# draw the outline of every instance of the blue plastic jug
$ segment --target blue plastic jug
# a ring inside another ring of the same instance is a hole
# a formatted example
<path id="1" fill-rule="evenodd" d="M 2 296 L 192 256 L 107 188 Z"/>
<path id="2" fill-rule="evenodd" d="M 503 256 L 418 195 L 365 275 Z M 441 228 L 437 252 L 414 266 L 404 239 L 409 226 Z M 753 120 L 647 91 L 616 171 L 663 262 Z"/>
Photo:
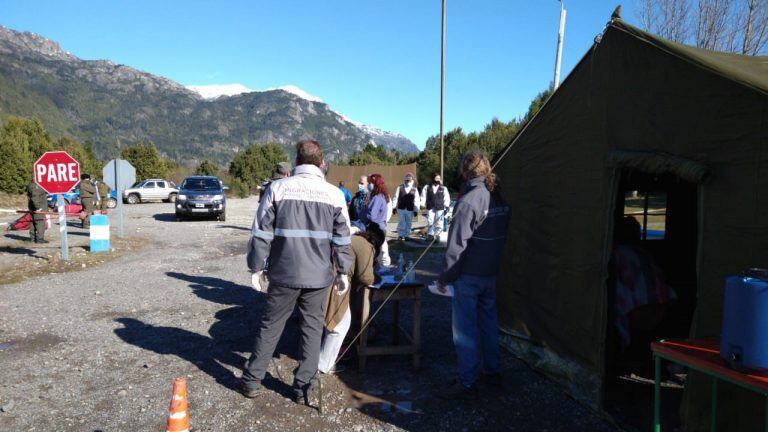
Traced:
<path id="1" fill-rule="evenodd" d="M 768 371 L 768 270 L 752 269 L 741 276 L 733 276 L 726 279 L 720 350 L 721 356 L 736 370 L 761 372 Z"/>

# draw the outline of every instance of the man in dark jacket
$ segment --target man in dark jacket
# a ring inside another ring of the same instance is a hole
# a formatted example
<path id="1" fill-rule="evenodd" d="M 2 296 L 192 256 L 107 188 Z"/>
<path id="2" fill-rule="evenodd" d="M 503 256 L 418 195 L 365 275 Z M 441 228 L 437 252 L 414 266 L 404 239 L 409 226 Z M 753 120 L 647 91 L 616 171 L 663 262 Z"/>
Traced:
<path id="1" fill-rule="evenodd" d="M 96 184 L 99 197 L 99 208 L 105 215 L 109 207 L 110 196 L 111 190 L 110 186 L 108 185 L 102 180 L 97 182 Z"/>
<path id="2" fill-rule="evenodd" d="M 396 190 L 393 202 L 396 203 L 396 208 L 398 216 L 398 240 L 404 240 L 410 235 L 414 216 L 417 212 L 420 206 L 419 192 L 416 186 L 413 174 L 409 172 L 405 175 L 403 182 Z"/>
<path id="3" fill-rule="evenodd" d="M 275 171 L 273 171 L 272 177 L 270 180 L 263 182 L 260 193 L 259 198 L 259 202 L 261 202 L 262 197 L 266 195 L 266 191 L 273 181 L 282 179 L 289 176 L 291 171 L 290 163 L 286 162 L 279 162 L 276 166 Z"/>
<path id="4" fill-rule="evenodd" d="M 443 270 L 438 278 L 438 290 L 446 293 L 448 284 L 452 284 L 454 292 L 452 303 L 453 309 L 452 321 L 453 339 L 457 355 L 458 379 L 442 396 L 451 399 L 472 399 L 477 397 L 476 383 L 481 373 L 497 381 L 500 370 L 499 347 L 496 304 L 496 277 L 505 242 L 510 210 L 501 198 L 496 178 L 486 157 L 479 153 L 474 152 L 464 155 L 460 167 L 464 182 L 460 197 L 455 207 L 453 220 L 448 233 L 448 245 L 444 258 Z"/>
<path id="5" fill-rule="evenodd" d="M 328 290 L 331 285 L 338 286 L 340 296 L 349 288 L 348 270 L 352 264 L 350 227 L 346 203 L 340 190 L 325 181 L 322 169 L 324 165 L 322 150 L 317 142 L 308 140 L 297 143 L 296 167 L 290 177 L 274 181 L 266 190 L 255 216 L 248 248 L 247 261 L 255 289 L 262 290 L 262 276 L 267 270 L 269 279 L 265 312 L 262 318 L 252 354 L 246 364 L 238 390 L 246 397 L 254 397 L 262 391 L 261 383 L 287 320 L 298 303 L 301 316 L 301 350 L 299 366 L 294 377 L 293 387 L 296 402 L 308 404 L 308 395 L 317 372 Z"/>
<path id="6" fill-rule="evenodd" d="M 90 174 L 85 173 L 81 175 L 81 180 L 79 185 L 81 205 L 83 206 L 82 213 L 83 211 L 84 216 L 82 220 L 82 229 L 90 229 L 90 217 L 94 212 L 96 200 L 98 193 L 96 186 L 91 180 Z"/>
<path id="7" fill-rule="evenodd" d="M 367 175 L 362 175 L 359 180 L 358 185 L 358 189 L 349 205 L 349 213 L 351 221 L 358 221 L 362 213 L 370 198 L 370 192 L 368 188 Z"/>
<path id="8" fill-rule="evenodd" d="M 26 188 L 28 199 L 28 207 L 30 216 L 32 219 L 30 226 L 30 233 L 31 241 L 38 243 L 49 243 L 44 239 L 45 229 L 45 224 L 46 216 L 38 213 L 47 210 L 47 195 L 43 189 L 33 181 L 31 181 Z"/>

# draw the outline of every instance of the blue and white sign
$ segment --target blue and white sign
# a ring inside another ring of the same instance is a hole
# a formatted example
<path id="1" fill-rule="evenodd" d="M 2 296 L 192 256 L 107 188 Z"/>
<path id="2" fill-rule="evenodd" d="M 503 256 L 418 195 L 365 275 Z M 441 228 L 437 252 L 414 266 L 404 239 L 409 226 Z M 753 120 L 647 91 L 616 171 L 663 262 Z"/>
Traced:
<path id="1" fill-rule="evenodd" d="M 108 217 L 105 215 L 90 215 L 90 253 L 103 252 L 108 252 L 110 249 L 110 230 Z"/>

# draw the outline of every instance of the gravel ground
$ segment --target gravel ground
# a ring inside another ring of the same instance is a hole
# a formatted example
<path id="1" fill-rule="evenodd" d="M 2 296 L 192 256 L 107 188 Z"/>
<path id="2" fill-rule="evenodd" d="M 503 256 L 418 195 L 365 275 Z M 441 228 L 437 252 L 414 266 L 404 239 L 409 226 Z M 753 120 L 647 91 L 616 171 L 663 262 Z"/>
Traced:
<path id="1" fill-rule="evenodd" d="M 484 430 L 611 431 L 614 427 L 564 395 L 558 387 L 505 353 L 502 384 L 485 388 L 480 402 L 443 402 L 436 397 L 453 375 L 455 366 L 450 333 L 450 301 L 424 293 L 422 325 L 423 353 L 421 371 L 413 371 L 407 356 L 370 359 L 365 373 L 357 373 L 354 360 L 343 364 L 346 370 L 324 379 L 325 413 L 294 404 L 285 398 L 296 365 L 297 321 L 295 315 L 289 323 L 264 384 L 273 391 L 249 401 L 232 390 L 252 343 L 255 328 L 264 305 L 264 297 L 250 288 L 244 260 L 245 247 L 256 199 L 230 200 L 227 222 L 204 221 L 174 222 L 171 204 L 126 205 L 126 233 L 141 240 L 144 247 L 71 272 L 31 278 L 15 284 L 0 285 L 0 423 L 0 431 L 155 431 L 164 429 L 173 378 L 186 376 L 193 431 L 375 430 Z M 4 264 L 23 265 L 25 260 L 12 252 L 15 247 L 30 249 L 32 254 L 55 254 L 56 242 L 44 251 L 9 237 L 0 257 Z M 427 256 L 418 273 L 428 279 L 441 257 L 438 252 Z M 376 322 L 377 333 L 388 336 L 391 313 L 386 308 Z M 400 312 L 408 320 L 408 304 Z"/>

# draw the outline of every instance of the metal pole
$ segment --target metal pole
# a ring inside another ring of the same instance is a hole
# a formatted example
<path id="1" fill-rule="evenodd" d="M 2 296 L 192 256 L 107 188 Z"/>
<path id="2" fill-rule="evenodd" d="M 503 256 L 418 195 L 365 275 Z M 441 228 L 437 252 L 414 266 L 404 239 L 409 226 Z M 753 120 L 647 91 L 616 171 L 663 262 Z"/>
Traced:
<path id="1" fill-rule="evenodd" d="M 560 84 L 560 72 L 561 66 L 562 48 L 563 44 L 565 23 L 566 15 L 566 11 L 564 7 L 564 1 L 560 0 L 561 6 L 560 21 L 559 26 L 557 48 L 555 68 L 553 87 L 553 90 L 557 90 Z"/>
<path id="2" fill-rule="evenodd" d="M 445 83 L 445 59 L 446 27 L 446 0 L 442 0 L 441 48 L 441 81 L 440 104 L 440 174 L 442 179 L 444 172 L 444 105 Z"/>
<path id="3" fill-rule="evenodd" d="M 123 201 L 122 192 L 120 187 L 118 170 L 119 164 L 119 159 L 113 160 L 114 166 L 114 182 L 116 190 L 117 199 L 118 221 L 118 237 L 124 237 L 123 224 Z"/>
<path id="4" fill-rule="evenodd" d="M 711 407 L 710 428 L 710 432 L 717 432 L 717 402 L 718 382 L 717 378 L 713 376 L 712 379 Z"/>
<path id="5" fill-rule="evenodd" d="M 67 218 L 66 214 L 65 201 L 62 194 L 57 194 L 57 204 L 59 216 L 60 233 L 61 251 L 61 258 L 64 262 L 68 260 L 68 249 L 67 226 Z"/>
<path id="6" fill-rule="evenodd" d="M 660 409 L 661 387 L 660 389 L 661 377 L 661 359 L 658 355 L 654 355 L 654 428 L 654 432 L 661 432 Z"/>

